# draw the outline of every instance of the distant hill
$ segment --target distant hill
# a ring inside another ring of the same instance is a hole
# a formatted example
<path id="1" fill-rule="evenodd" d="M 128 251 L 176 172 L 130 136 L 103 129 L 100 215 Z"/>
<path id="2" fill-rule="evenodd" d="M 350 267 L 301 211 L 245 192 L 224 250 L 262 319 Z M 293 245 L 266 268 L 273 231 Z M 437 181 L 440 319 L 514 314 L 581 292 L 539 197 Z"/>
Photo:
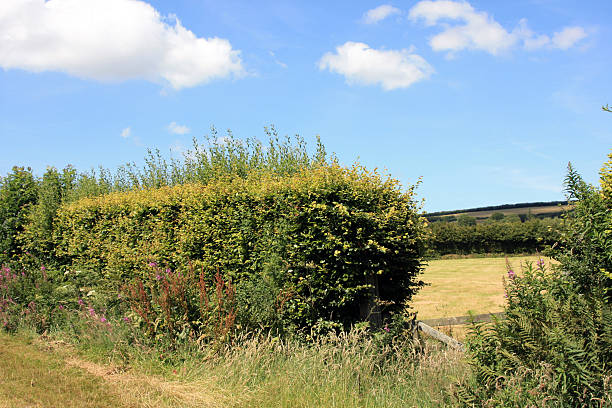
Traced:
<path id="1" fill-rule="evenodd" d="M 521 215 L 526 215 L 530 214 L 539 218 L 557 217 L 566 211 L 571 210 L 572 204 L 565 201 L 553 201 L 551 202 L 537 202 L 527 203 L 507 204 L 495 206 L 480 207 L 468 209 L 435 212 L 431 213 L 425 213 L 424 216 L 430 221 L 438 221 L 442 219 L 449 219 L 451 221 L 461 214 L 466 214 L 476 218 L 478 220 L 484 220 L 488 218 L 494 213 L 503 213 L 505 216 L 514 214 Z"/>

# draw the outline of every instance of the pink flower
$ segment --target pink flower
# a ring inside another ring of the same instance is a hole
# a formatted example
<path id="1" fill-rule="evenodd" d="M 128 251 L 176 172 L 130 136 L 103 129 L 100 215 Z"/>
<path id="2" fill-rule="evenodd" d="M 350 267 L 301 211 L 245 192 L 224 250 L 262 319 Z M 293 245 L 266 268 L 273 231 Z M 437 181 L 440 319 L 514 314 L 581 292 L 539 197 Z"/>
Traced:
<path id="1" fill-rule="evenodd" d="M 100 319 L 101 322 L 103 323 L 107 322 L 107 320 L 103 315 Z"/>
<path id="2" fill-rule="evenodd" d="M 157 263 L 155 262 L 150 262 L 149 261 L 148 266 L 153 267 L 157 267 Z"/>
<path id="3" fill-rule="evenodd" d="M 61 311 L 62 310 L 64 309 L 64 306 L 60 304 L 58 307 Z"/>
<path id="4" fill-rule="evenodd" d="M 508 276 L 510 279 L 514 279 L 515 278 L 515 274 L 513 270 L 511 269 L 509 269 L 508 272 Z"/>
<path id="5" fill-rule="evenodd" d="M 121 319 L 126 322 L 130 322 L 130 318 L 126 316 Z"/>
<path id="6" fill-rule="evenodd" d="M 88 310 L 91 316 L 92 314 L 92 317 L 95 313 L 95 310 L 93 308 L 89 308 Z"/>
<path id="7" fill-rule="evenodd" d="M 385 330 L 386 332 L 390 332 L 390 330 L 388 326 L 389 325 L 384 325 L 386 326 L 382 329 Z"/>
<path id="8" fill-rule="evenodd" d="M 82 299 L 78 299 L 78 304 L 82 306 L 85 304 L 83 300 Z"/>

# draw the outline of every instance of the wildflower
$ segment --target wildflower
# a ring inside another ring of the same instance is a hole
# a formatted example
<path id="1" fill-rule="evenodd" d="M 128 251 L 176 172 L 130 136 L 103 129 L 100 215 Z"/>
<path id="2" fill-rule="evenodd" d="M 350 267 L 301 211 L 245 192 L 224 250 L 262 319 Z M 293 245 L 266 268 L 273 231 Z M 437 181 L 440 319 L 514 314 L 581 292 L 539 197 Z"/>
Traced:
<path id="1" fill-rule="evenodd" d="M 81 307 L 82 306 L 84 305 L 84 301 L 82 299 L 78 299 L 78 303 Z"/>
<path id="2" fill-rule="evenodd" d="M 121 319 L 126 322 L 130 322 L 130 318 L 126 316 Z"/>
<path id="3" fill-rule="evenodd" d="M 537 263 L 538 268 L 542 269 L 544 265 L 544 260 L 541 258 L 537 261 L 536 265 Z"/>
<path id="4" fill-rule="evenodd" d="M 157 263 L 155 262 L 150 262 L 149 261 L 148 266 L 153 267 L 157 267 Z"/>
<path id="5" fill-rule="evenodd" d="M 101 322 L 103 323 L 107 322 L 107 320 L 103 315 L 100 319 Z"/>
<path id="6" fill-rule="evenodd" d="M 167 273 L 165 274 L 170 274 L 171 273 L 171 269 L 170 268 L 166 268 L 165 272 Z"/>
<path id="7" fill-rule="evenodd" d="M 515 278 L 515 274 L 513 270 L 511 269 L 509 269 L 508 272 L 508 276 L 510 279 L 514 279 Z"/>
<path id="8" fill-rule="evenodd" d="M 46 269 L 46 268 L 43 264 L 40 269 L 42 269 L 40 270 L 44 272 Z"/>
<path id="9" fill-rule="evenodd" d="M 91 316 L 93 316 L 95 314 L 95 310 L 92 308 L 88 308 L 88 310 Z"/>
<path id="10" fill-rule="evenodd" d="M 62 310 L 64 309 L 64 306 L 60 304 L 58 307 L 61 311 Z"/>
<path id="11" fill-rule="evenodd" d="M 386 326 L 382 329 L 385 330 L 386 332 L 390 332 L 390 330 L 388 326 L 389 325 L 384 325 Z"/>
<path id="12" fill-rule="evenodd" d="M 157 280 L 161 280 L 161 275 L 160 274 L 156 274 L 156 278 Z"/>

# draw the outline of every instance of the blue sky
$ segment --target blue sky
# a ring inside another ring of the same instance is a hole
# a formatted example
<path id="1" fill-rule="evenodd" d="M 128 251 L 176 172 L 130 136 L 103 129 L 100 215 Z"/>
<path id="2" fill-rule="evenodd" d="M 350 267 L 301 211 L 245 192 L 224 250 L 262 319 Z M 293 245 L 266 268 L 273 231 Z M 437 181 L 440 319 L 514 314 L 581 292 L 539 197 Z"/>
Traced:
<path id="1" fill-rule="evenodd" d="M 384 169 L 407 185 L 422 177 L 419 196 L 425 199 L 425 210 L 432 211 L 520 202 L 562 200 L 561 186 L 568 160 L 591 182 L 597 182 L 597 172 L 612 147 L 612 114 L 602 112 L 601 105 L 612 103 L 612 1 L 517 0 L 510 2 L 472 1 L 224 1 L 190 0 L 158 1 L 110 0 L 2 0 L 0 6 L 0 134 L 1 139 L 0 174 L 6 174 L 13 165 L 30 166 L 40 175 L 48 165 L 61 168 L 70 163 L 82 171 L 101 165 L 112 168 L 129 161 L 141 161 L 148 146 L 175 155 L 214 126 L 221 130 L 231 129 L 237 138 L 264 137 L 263 127 L 273 123 L 282 135 L 300 134 L 313 146 L 317 134 L 345 165 L 357 160 L 370 168 Z"/>

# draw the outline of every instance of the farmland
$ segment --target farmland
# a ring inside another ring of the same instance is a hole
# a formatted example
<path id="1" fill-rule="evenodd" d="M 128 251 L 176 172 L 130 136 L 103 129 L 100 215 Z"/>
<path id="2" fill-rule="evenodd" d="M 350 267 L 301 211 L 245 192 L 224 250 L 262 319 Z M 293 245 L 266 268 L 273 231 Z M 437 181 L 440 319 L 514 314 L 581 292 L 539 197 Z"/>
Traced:
<path id="1" fill-rule="evenodd" d="M 423 280 L 429 284 L 420 291 L 413 299 L 411 306 L 418 314 L 418 319 L 432 319 L 450 317 L 463 316 L 469 313 L 480 314 L 501 312 L 505 303 L 503 283 L 503 279 L 507 278 L 506 267 L 506 258 L 513 270 L 520 271 L 520 266 L 528 262 L 536 263 L 540 257 L 536 256 L 526 257 L 497 257 L 450 259 L 435 260 L 429 261 L 422 276 Z M 546 258 L 547 264 L 551 260 Z"/>

